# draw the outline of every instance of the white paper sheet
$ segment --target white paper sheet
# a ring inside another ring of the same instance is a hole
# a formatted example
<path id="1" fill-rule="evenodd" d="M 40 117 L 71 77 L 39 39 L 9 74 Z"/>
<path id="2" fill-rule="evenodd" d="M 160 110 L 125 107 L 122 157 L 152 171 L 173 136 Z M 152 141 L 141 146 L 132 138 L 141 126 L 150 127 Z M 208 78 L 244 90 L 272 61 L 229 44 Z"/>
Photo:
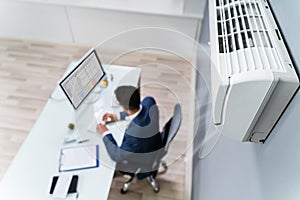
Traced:
<path id="1" fill-rule="evenodd" d="M 68 194 L 68 190 L 70 186 L 72 178 L 73 175 L 68 173 L 63 173 L 59 175 L 58 179 L 53 192 L 52 196 L 56 198 L 66 198 L 67 194 Z"/>
<path id="2" fill-rule="evenodd" d="M 61 150 L 60 171 L 66 171 L 82 169 L 94 167 L 98 167 L 98 146 L 96 145 L 90 145 L 88 146 L 84 145 L 84 146 L 69 148 L 65 148 Z"/>

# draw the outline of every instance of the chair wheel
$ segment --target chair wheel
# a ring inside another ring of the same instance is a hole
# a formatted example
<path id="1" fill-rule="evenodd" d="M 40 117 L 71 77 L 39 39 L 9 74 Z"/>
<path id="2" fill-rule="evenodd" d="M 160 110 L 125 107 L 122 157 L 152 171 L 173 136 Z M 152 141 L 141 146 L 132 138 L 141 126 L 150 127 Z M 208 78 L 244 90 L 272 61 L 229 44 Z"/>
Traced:
<path id="1" fill-rule="evenodd" d="M 153 188 L 153 190 L 156 194 L 157 193 L 161 190 L 160 189 L 158 186 L 157 188 Z"/>
<path id="2" fill-rule="evenodd" d="M 161 161 L 161 163 L 164 168 L 168 168 L 167 163 L 165 161 Z"/>
<path id="3" fill-rule="evenodd" d="M 124 190 L 122 187 L 120 190 L 121 195 L 122 194 L 126 194 L 127 192 L 127 190 Z"/>

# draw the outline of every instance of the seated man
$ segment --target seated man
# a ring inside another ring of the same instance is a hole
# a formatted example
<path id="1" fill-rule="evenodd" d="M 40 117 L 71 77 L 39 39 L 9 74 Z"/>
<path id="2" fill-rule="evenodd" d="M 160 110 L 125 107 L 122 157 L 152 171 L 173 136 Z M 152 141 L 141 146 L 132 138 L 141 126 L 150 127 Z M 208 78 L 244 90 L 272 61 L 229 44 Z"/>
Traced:
<path id="1" fill-rule="evenodd" d="M 149 175 L 154 171 L 152 167 L 153 163 L 151 163 L 157 156 L 158 151 L 162 146 L 162 141 L 159 129 L 159 112 L 155 100 L 151 97 L 145 97 L 141 103 L 140 100 L 140 94 L 138 89 L 132 86 L 120 86 L 115 91 L 116 98 L 120 105 L 124 111 L 117 114 L 107 113 L 103 115 L 103 120 L 106 121 L 109 119 L 108 123 L 120 120 L 128 120 L 129 124 L 125 132 L 121 146 L 119 147 L 105 124 L 98 124 L 97 130 L 102 136 L 107 150 L 112 160 L 117 161 L 117 170 L 131 174 L 136 173 L 142 166 L 143 170 L 138 174 L 138 178 L 143 178 Z"/>

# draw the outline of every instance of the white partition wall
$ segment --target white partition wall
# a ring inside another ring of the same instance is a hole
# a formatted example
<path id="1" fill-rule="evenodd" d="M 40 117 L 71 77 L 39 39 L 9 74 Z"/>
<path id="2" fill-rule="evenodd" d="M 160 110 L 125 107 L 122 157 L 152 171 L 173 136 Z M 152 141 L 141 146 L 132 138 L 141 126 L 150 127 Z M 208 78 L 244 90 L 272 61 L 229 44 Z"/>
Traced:
<path id="1" fill-rule="evenodd" d="M 130 13 L 122 11 L 103 10 L 87 8 L 73 7 L 68 7 L 67 10 L 69 14 L 70 22 L 71 27 L 74 35 L 74 39 L 76 43 L 87 44 L 96 44 L 113 36 L 122 32 L 141 27 L 158 27 L 167 28 L 181 32 L 187 35 L 192 38 L 196 38 L 196 34 L 198 19 L 194 18 L 190 18 L 175 16 L 168 16 L 148 14 L 136 13 Z M 128 40 L 128 45 L 132 42 L 134 42 L 135 38 L 131 38 L 133 39 Z M 123 43 L 124 44 L 115 44 L 118 45 L 127 45 Z"/>
<path id="2" fill-rule="evenodd" d="M 72 37 L 65 11 L 64 7 L 55 5 L 37 4 L 28 3 L 15 1 L 0 1 L 0 37 L 25 38 L 43 40 L 68 42 L 72 42 Z"/>
<path id="3" fill-rule="evenodd" d="M 7 37 L 42 40 L 58 42 L 73 42 L 78 44 L 94 46 L 123 31 L 127 31 L 131 29 L 143 27 L 159 27 L 166 28 L 181 32 L 197 40 L 199 27 L 201 23 L 202 15 L 188 14 L 183 12 L 183 0 L 174 1 L 172 0 L 161 2 L 155 0 L 150 3 L 146 0 L 142 2 L 134 0 L 127 1 L 111 0 L 96 1 L 92 0 L 78 0 L 74 1 L 66 0 L 55 0 L 51 1 L 43 0 L 2 0 L 0 3 L 0 37 Z M 115 46 L 119 47 L 120 43 Z"/>

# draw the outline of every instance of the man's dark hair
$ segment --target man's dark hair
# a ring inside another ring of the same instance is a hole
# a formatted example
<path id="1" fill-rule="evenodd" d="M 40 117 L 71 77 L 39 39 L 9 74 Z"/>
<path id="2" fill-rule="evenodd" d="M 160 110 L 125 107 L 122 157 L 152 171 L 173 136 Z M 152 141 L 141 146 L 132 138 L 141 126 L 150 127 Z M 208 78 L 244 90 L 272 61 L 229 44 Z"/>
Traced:
<path id="1" fill-rule="evenodd" d="M 134 110 L 139 109 L 140 103 L 140 94 L 138 88 L 131 86 L 120 86 L 114 91 L 116 96 L 116 98 L 120 105 L 121 105 L 127 109 L 132 110 Z"/>

